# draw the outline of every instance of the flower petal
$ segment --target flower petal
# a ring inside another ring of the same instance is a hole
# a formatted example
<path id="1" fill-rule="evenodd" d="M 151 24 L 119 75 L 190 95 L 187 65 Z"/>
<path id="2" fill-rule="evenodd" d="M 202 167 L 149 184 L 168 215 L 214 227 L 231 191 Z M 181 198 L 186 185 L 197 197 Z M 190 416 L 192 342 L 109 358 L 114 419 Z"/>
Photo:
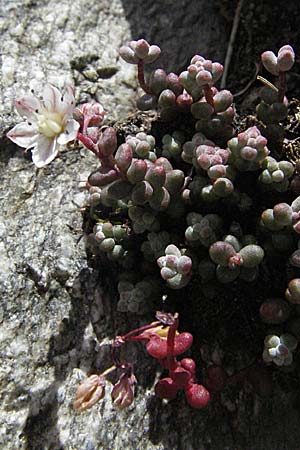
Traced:
<path id="1" fill-rule="evenodd" d="M 59 108 L 62 102 L 61 99 L 62 99 L 62 95 L 60 91 L 54 86 L 49 83 L 45 85 L 43 92 L 43 100 L 45 107 L 48 111 L 55 112 L 60 112 Z"/>
<path id="2" fill-rule="evenodd" d="M 35 124 L 31 124 L 31 125 L 27 122 L 23 122 L 19 124 L 18 124 L 12 129 L 7 133 L 7 137 L 13 142 L 17 144 L 19 146 L 25 148 L 29 148 L 36 144 L 35 143 L 38 137 L 38 132 L 37 127 Z"/>
<path id="3" fill-rule="evenodd" d="M 64 132 L 59 135 L 57 139 L 57 143 L 61 145 L 65 145 L 67 143 L 76 139 L 77 133 L 80 126 L 80 124 L 76 121 L 72 119 L 68 121 L 66 126 Z"/>
<path id="4" fill-rule="evenodd" d="M 65 91 L 62 97 L 61 96 L 61 101 L 59 105 L 59 112 L 64 115 L 71 117 L 73 110 L 75 106 L 74 90 L 72 86 L 68 85 L 67 85 L 65 89 Z"/>
<path id="5" fill-rule="evenodd" d="M 32 121 L 36 121 L 36 114 L 40 107 L 41 106 L 39 100 L 34 96 L 30 94 L 28 94 L 21 98 L 17 99 L 14 100 L 14 104 L 17 110 L 18 114 L 22 117 L 24 117 L 24 116 L 28 119 Z"/>
<path id="6" fill-rule="evenodd" d="M 56 156 L 58 152 L 56 138 L 52 139 L 47 137 L 43 135 L 39 135 L 35 146 L 32 150 L 32 159 L 37 168 L 41 168 L 50 163 Z"/>

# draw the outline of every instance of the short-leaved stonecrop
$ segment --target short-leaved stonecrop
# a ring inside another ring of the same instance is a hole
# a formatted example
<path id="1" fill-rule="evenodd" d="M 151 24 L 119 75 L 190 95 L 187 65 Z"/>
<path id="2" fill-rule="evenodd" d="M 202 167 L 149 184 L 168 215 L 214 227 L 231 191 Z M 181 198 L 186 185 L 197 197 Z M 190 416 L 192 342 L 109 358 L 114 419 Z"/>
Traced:
<path id="1" fill-rule="evenodd" d="M 31 93 L 15 101 L 16 110 L 25 119 L 6 135 L 16 144 L 31 151 L 34 164 L 41 169 L 56 157 L 60 146 L 75 140 L 79 141 L 98 158 L 99 167 L 88 176 L 87 185 L 90 195 L 91 217 L 95 218 L 96 224 L 87 241 L 92 253 L 105 252 L 110 260 L 120 264 L 118 311 L 141 313 L 153 309 L 154 297 L 166 299 L 165 290 L 183 289 L 188 283 L 199 280 L 214 293 L 215 284 L 255 282 L 278 250 L 280 256 L 289 249 L 293 252 L 286 264 L 287 269 L 294 268 L 285 293 L 285 300 L 273 296 L 260 305 L 260 316 L 264 324 L 280 325 L 287 322 L 286 330 L 270 331 L 265 339 L 263 354 L 250 365 L 229 376 L 220 363 L 201 367 L 201 384 L 197 380 L 196 362 L 190 357 L 177 358 L 191 349 L 193 338 L 190 332 L 178 332 L 179 323 L 178 314 L 157 312 L 156 321 L 116 337 L 111 347 L 112 366 L 99 375 L 93 373 L 79 385 L 73 407 L 78 411 L 85 411 L 104 398 L 109 373 L 115 372 L 118 377 L 111 391 L 112 403 L 121 410 L 133 404 L 136 381 L 133 363 L 124 360 L 119 348 L 137 341 L 145 343 L 147 354 L 159 362 L 166 374 L 155 385 L 155 395 L 161 399 L 172 400 L 182 390 L 189 405 L 197 409 L 205 408 L 228 385 L 247 379 L 261 396 L 272 391 L 271 367 L 292 365 L 299 338 L 300 317 L 292 317 L 300 301 L 300 280 L 296 271 L 300 268 L 300 243 L 294 234 L 300 234 L 300 196 L 293 198 L 296 192 L 294 164 L 283 160 L 277 161 L 271 154 L 285 139 L 283 123 L 288 114 L 288 101 L 286 97 L 286 74 L 294 65 L 295 53 L 289 45 L 282 46 L 277 55 L 269 51 L 262 53 L 262 65 L 276 78 L 276 86 L 259 76 L 264 85 L 257 109 L 258 124 L 236 134 L 234 121 L 235 109 L 233 96 L 227 89 L 218 90 L 214 84 L 222 76 L 223 66 L 199 55 L 194 56 L 187 70 L 178 75 L 157 68 L 145 79 L 144 66 L 160 57 L 160 48 L 141 39 L 120 48 L 120 56 L 127 62 L 136 65 L 139 83 L 145 94 L 138 101 L 136 106 L 143 111 L 158 109 L 163 130 L 182 114 L 190 121 L 191 129 L 186 129 L 185 122 L 173 133 L 161 137 L 162 145 L 146 132 L 123 136 L 112 126 L 100 127 L 105 115 L 102 105 L 95 102 L 85 103 L 75 108 L 74 90 L 68 86 L 63 94 L 49 83 L 45 86 L 41 100 Z M 265 210 L 264 192 L 287 193 L 287 200 Z M 254 204 L 261 217 L 258 221 L 249 213 L 250 223 L 259 223 L 254 234 L 244 233 L 243 224 L 249 229 L 248 213 Z M 142 259 L 141 271 L 135 271 L 136 263 Z M 148 284 L 159 286 L 152 292 Z M 300 169 L 295 169 L 299 184 Z M 261 190 L 251 189 L 258 183 Z M 151 280 L 144 275 L 150 270 Z M 227 217 L 230 211 L 234 211 L 233 217 Z M 242 223 L 236 222 L 236 212 Z M 161 278 L 157 276 L 157 262 Z M 194 214 L 192 221 L 185 219 Z"/>
<path id="2" fill-rule="evenodd" d="M 60 146 L 64 145 L 76 139 L 80 125 L 77 121 L 73 119 L 73 112 L 75 104 L 74 92 L 72 86 L 67 86 L 63 95 L 56 87 L 48 83 L 43 90 L 42 101 L 33 94 L 28 94 L 21 98 L 15 100 L 14 104 L 20 116 L 26 120 L 17 125 L 7 133 L 7 137 L 15 143 L 26 150 L 31 149 L 32 155 L 32 159 L 37 168 L 41 168 L 50 163 L 57 155 Z"/>

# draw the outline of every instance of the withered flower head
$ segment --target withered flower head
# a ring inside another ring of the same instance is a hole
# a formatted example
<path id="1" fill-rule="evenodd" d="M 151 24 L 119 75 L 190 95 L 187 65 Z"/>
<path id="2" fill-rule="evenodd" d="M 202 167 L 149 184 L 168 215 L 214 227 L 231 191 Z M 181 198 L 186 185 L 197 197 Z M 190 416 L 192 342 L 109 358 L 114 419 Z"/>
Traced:
<path id="1" fill-rule="evenodd" d="M 95 375 L 91 375 L 86 379 L 78 386 L 75 399 L 73 405 L 76 410 L 80 412 L 84 411 L 90 408 L 94 405 L 101 399 L 105 396 L 105 379 L 101 375 L 97 375 L 93 374 Z"/>
<path id="2" fill-rule="evenodd" d="M 115 385 L 112 390 L 111 396 L 114 404 L 120 409 L 126 408 L 131 405 L 134 399 L 134 384 L 136 383 L 136 379 L 133 373 L 131 371 L 128 373 L 126 372 L 121 375 L 119 381 Z"/>

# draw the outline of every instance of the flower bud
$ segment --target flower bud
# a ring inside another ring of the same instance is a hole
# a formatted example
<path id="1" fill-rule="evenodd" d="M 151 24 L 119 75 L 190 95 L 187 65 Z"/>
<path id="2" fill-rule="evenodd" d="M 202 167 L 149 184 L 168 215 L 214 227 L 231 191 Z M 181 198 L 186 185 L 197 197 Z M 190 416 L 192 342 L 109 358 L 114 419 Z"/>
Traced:
<path id="1" fill-rule="evenodd" d="M 194 360 L 190 358 L 183 358 L 180 362 L 181 366 L 186 370 L 190 372 L 191 374 L 195 374 L 196 369 L 196 365 Z"/>
<path id="2" fill-rule="evenodd" d="M 105 114 L 104 110 L 101 104 L 94 102 L 89 103 L 85 103 L 74 109 L 73 116 L 84 128 L 90 127 L 99 126 L 103 119 Z"/>

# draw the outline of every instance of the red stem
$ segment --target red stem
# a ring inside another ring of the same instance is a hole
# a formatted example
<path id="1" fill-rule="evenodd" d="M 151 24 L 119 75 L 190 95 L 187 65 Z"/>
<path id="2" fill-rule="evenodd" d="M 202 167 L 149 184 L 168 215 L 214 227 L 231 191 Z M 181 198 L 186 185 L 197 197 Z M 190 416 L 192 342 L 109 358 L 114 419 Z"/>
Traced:
<path id="1" fill-rule="evenodd" d="M 205 98 L 208 104 L 209 104 L 214 108 L 213 92 L 212 91 L 211 87 L 207 84 L 203 87 Z"/>
<path id="2" fill-rule="evenodd" d="M 88 137 L 80 132 L 78 132 L 77 135 L 76 139 L 77 139 L 81 142 L 82 142 L 85 147 L 90 150 L 98 157 L 99 157 L 99 154 L 96 146 L 92 140 Z"/>
<path id="3" fill-rule="evenodd" d="M 281 71 L 279 73 L 279 93 L 278 91 L 279 97 L 279 101 L 282 102 L 283 102 L 284 97 L 286 90 L 286 76 L 285 72 Z"/>
<path id="4" fill-rule="evenodd" d="M 142 332 L 150 329 L 155 328 L 160 325 L 161 325 L 161 322 L 157 321 L 150 324 L 146 325 L 142 327 L 135 329 L 122 336 L 123 339 L 127 341 L 130 340 L 141 340 L 144 338 L 139 339 L 139 336 L 133 336 L 135 335 Z"/>
<path id="5" fill-rule="evenodd" d="M 177 364 L 176 357 L 175 359 L 174 355 L 175 335 L 178 328 L 179 322 L 178 315 L 177 312 L 174 316 L 174 323 L 170 326 L 167 337 L 167 360 L 168 370 L 170 371 L 174 370 Z"/>
<path id="6" fill-rule="evenodd" d="M 139 60 L 138 65 L 137 63 L 138 71 L 138 77 L 139 83 L 141 87 L 145 92 L 146 94 L 153 95 L 153 94 L 150 88 L 146 83 L 145 81 L 144 70 L 144 64 L 143 60 Z"/>

